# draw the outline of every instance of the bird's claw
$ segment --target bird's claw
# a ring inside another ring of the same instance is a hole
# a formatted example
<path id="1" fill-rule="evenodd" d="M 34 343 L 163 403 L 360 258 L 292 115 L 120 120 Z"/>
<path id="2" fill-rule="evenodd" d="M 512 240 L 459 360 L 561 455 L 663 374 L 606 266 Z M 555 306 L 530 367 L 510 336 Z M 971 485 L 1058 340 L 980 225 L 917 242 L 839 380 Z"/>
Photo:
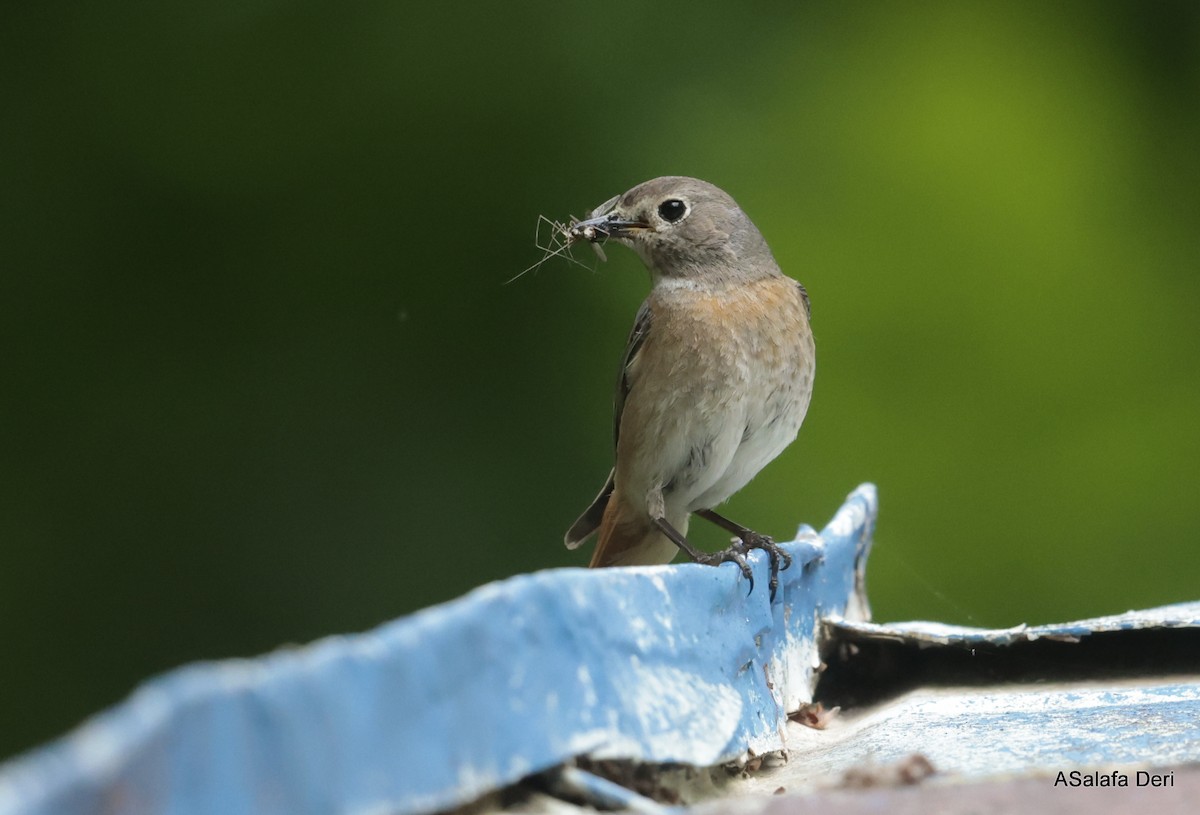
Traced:
<path id="1" fill-rule="evenodd" d="M 743 576 L 749 581 L 751 593 L 754 585 L 753 571 L 746 560 L 744 551 L 739 545 L 735 544 L 723 550 L 696 558 L 696 561 L 705 565 L 718 566 L 724 563 L 733 563 L 737 565 Z"/>
<path id="2" fill-rule="evenodd" d="M 734 539 L 730 547 L 697 560 L 708 565 L 717 566 L 727 562 L 735 563 L 749 583 L 748 595 L 753 592 L 754 584 L 753 574 L 745 556 L 754 549 L 761 549 L 767 552 L 770 568 L 769 592 L 770 600 L 774 601 L 778 587 L 778 573 L 789 568 L 792 564 L 792 556 L 768 536 L 749 530 L 744 536 Z"/>

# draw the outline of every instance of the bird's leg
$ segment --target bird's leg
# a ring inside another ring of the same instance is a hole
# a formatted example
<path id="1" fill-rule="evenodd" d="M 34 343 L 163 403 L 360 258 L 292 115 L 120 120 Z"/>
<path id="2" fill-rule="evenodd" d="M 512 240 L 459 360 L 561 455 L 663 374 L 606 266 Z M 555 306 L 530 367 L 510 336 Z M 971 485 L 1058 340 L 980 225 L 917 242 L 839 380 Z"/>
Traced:
<path id="1" fill-rule="evenodd" d="M 695 514 L 735 535 L 739 542 L 732 545 L 727 551 L 732 551 L 744 556 L 749 550 L 762 549 L 768 553 L 770 567 L 770 598 L 774 599 L 778 586 L 778 572 L 789 568 L 792 562 L 791 556 L 768 536 L 756 532 L 734 522 L 709 509 L 696 511 Z"/>
<path id="2" fill-rule="evenodd" d="M 717 566 L 726 562 L 733 562 L 738 566 L 744 576 L 749 582 L 749 591 L 752 592 L 754 583 L 752 571 L 747 563 L 743 552 L 732 547 L 717 553 L 707 553 L 696 548 L 663 517 L 655 517 L 652 521 L 666 537 L 695 562 L 707 565 Z"/>

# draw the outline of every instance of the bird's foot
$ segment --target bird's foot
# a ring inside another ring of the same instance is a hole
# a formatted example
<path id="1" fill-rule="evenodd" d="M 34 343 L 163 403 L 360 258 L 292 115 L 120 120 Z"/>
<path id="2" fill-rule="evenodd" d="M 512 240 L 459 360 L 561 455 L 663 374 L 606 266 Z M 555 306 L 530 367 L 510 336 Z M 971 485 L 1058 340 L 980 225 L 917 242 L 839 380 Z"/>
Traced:
<path id="1" fill-rule="evenodd" d="M 728 562 L 735 563 L 749 583 L 748 594 L 752 593 L 754 585 L 753 573 L 746 559 L 746 555 L 755 548 L 767 551 L 770 568 L 769 591 L 770 601 L 774 601 L 779 584 L 778 573 L 790 567 L 792 563 L 792 557 L 770 537 L 747 529 L 738 535 L 726 549 L 713 553 L 707 553 L 694 558 L 697 562 L 715 566 Z"/>

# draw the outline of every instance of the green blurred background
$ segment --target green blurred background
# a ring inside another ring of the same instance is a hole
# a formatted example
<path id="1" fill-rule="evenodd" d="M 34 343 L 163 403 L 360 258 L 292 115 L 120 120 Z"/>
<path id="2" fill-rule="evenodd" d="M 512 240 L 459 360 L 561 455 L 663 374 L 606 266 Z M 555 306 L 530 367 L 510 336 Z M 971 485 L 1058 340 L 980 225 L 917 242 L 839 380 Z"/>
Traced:
<path id="1" fill-rule="evenodd" d="M 556 260 L 506 286 L 501 283 L 541 257 L 532 242 L 538 214 L 564 219 L 657 174 L 695 174 L 728 189 L 758 223 L 785 269 L 812 293 L 819 360 L 816 395 L 799 441 L 728 506 L 728 515 L 784 539 L 803 521 L 821 527 L 858 482 L 877 482 L 883 507 L 869 583 L 876 617 L 998 625 L 1059 620 L 1200 598 L 1200 321 L 1200 5 L 1193 2 L 641 4 L 259 3 L 9 4 L 0 16 L 0 757 L 47 739 L 127 693 L 140 679 L 188 661 L 251 654 L 337 632 L 357 631 L 515 573 L 587 562 L 560 542 L 609 469 L 611 390 L 620 349 L 648 279 L 633 254 L 616 247 L 594 272 Z"/>

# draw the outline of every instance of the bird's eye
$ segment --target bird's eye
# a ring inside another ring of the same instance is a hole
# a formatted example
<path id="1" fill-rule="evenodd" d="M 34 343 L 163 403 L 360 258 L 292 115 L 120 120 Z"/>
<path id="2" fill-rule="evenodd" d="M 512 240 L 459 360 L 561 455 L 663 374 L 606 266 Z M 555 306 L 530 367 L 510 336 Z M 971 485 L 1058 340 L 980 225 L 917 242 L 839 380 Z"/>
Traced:
<path id="1" fill-rule="evenodd" d="M 674 223 L 682 219 L 687 212 L 687 206 L 682 200 L 676 199 L 668 199 L 660 204 L 658 208 L 658 213 L 663 219 L 669 223 Z"/>

